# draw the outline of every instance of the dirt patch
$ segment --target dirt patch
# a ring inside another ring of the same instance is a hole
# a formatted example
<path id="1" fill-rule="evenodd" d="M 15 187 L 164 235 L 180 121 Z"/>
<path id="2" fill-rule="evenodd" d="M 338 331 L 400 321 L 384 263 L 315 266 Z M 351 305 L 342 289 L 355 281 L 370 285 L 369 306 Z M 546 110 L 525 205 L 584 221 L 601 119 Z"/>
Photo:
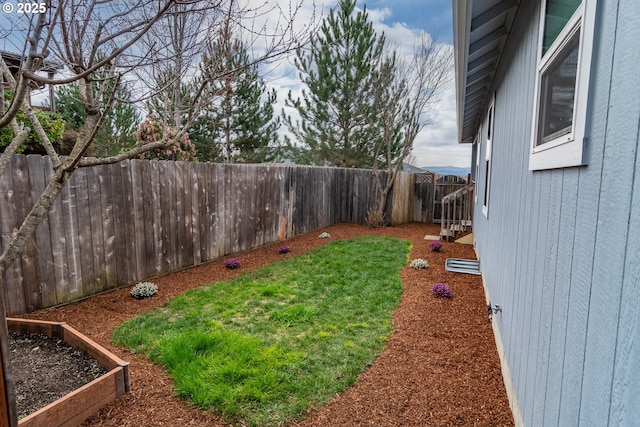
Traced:
<path id="1" fill-rule="evenodd" d="M 11 356 L 12 371 L 15 379 L 15 386 L 18 416 L 22 418 L 40 409 L 103 375 L 107 372 L 100 364 L 82 351 L 68 345 L 64 341 L 41 334 L 31 334 L 9 333 L 9 349 Z"/>
<path id="2" fill-rule="evenodd" d="M 355 385 L 332 399 L 324 407 L 311 409 L 305 419 L 293 424 L 297 427 L 332 426 L 509 426 L 513 423 L 502 379 L 499 360 L 487 311 L 480 277 L 446 272 L 444 267 L 446 258 L 476 258 L 472 246 L 444 242 L 441 252 L 430 251 L 424 235 L 438 235 L 439 227 L 435 225 L 413 224 L 377 229 L 351 224 L 339 224 L 334 226 L 234 256 L 240 259 L 242 267 L 233 271 L 223 267 L 223 259 L 151 280 L 159 286 L 159 293 L 150 299 L 136 300 L 129 295 L 130 286 L 71 305 L 35 312 L 26 317 L 67 323 L 131 364 L 131 392 L 104 408 L 83 425 L 90 426 L 114 427 L 135 426 L 228 426 L 220 417 L 205 411 L 192 408 L 188 402 L 173 395 L 172 381 L 162 368 L 140 355 L 133 355 L 111 344 L 111 334 L 118 324 L 142 312 L 159 306 L 180 293 L 200 285 L 227 279 L 285 257 L 295 256 L 333 240 L 372 234 L 400 237 L 412 241 L 411 259 L 422 258 L 429 262 L 429 268 L 419 271 L 406 266 L 401 273 L 405 288 L 400 305 L 393 317 L 393 331 L 381 356 L 363 373 Z M 447 283 L 453 292 L 453 299 L 434 298 L 430 287 L 437 282 Z M 281 245 L 290 245 L 293 251 L 283 256 L 277 252 Z M 322 240 L 317 236 L 326 231 L 332 236 Z"/>

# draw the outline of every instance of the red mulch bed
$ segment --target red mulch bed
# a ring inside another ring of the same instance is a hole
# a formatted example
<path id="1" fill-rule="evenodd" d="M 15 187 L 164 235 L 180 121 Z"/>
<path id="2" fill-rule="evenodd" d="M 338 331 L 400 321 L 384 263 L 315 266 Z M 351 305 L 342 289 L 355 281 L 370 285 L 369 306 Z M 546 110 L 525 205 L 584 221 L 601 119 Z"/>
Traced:
<path id="1" fill-rule="evenodd" d="M 84 422 L 86 426 L 120 427 L 129 426 L 227 426 L 219 416 L 191 407 L 187 401 L 174 396 L 171 380 L 161 366 L 155 365 L 143 356 L 130 354 L 124 349 L 111 345 L 110 337 L 118 324 L 142 312 L 161 305 L 178 294 L 202 284 L 228 279 L 286 256 L 295 256 L 333 240 L 371 234 L 379 234 L 404 238 L 412 242 L 411 258 L 425 258 L 431 266 L 422 271 L 404 267 L 401 274 L 405 288 L 400 305 L 393 318 L 393 332 L 381 356 L 362 375 L 354 386 L 331 399 L 327 405 L 310 411 L 305 419 L 292 425 L 296 427 L 338 426 L 512 426 L 513 422 L 502 378 L 499 361 L 480 277 L 446 272 L 444 266 L 446 258 L 476 258 L 472 246 L 444 242 L 441 252 L 430 252 L 425 234 L 439 234 L 439 225 L 413 224 L 377 229 L 351 224 L 340 224 L 237 255 L 243 266 L 237 270 L 225 269 L 221 260 L 152 279 L 159 287 L 159 295 L 143 300 L 132 299 L 129 286 L 73 304 L 39 311 L 24 317 L 66 322 L 130 363 L 132 391 Z M 447 283 L 454 294 L 451 300 L 431 296 L 431 285 L 437 282 Z M 277 254 L 281 244 L 290 245 L 294 251 L 285 255 Z M 323 230 L 332 234 L 330 239 L 317 238 Z"/>

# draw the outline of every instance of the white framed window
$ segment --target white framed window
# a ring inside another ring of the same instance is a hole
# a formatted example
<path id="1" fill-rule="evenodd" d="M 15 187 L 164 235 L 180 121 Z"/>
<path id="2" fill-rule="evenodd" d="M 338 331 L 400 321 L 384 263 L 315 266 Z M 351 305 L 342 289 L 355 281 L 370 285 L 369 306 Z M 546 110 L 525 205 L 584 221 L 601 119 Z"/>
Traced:
<path id="1" fill-rule="evenodd" d="M 478 191 L 479 187 L 478 184 L 480 169 L 481 146 L 482 136 L 482 125 L 481 123 L 479 129 L 474 141 L 475 147 L 475 167 L 473 176 L 473 180 L 476 185 L 474 192 L 474 203 L 478 203 Z"/>
<path id="2" fill-rule="evenodd" d="M 485 152 L 484 160 L 483 189 L 483 205 L 482 210 L 485 217 L 488 217 L 489 198 L 491 181 L 491 158 L 492 142 L 494 122 L 495 93 L 487 111 L 487 116 Z"/>
<path id="3" fill-rule="evenodd" d="M 534 170 L 548 169 L 584 165 L 583 152 L 585 144 L 585 125 L 595 18 L 595 0 L 542 0 L 542 10 L 540 23 L 539 52 L 536 79 L 536 88 L 529 169 Z"/>

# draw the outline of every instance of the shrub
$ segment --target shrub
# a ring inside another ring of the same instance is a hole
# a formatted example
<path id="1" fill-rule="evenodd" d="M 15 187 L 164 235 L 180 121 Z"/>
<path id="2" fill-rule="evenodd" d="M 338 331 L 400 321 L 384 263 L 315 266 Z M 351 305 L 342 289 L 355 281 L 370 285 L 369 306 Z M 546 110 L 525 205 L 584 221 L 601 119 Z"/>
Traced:
<path id="1" fill-rule="evenodd" d="M 386 221 L 385 213 L 380 210 L 370 210 L 367 214 L 364 221 L 366 226 L 373 228 L 379 228 L 384 226 Z"/>
<path id="2" fill-rule="evenodd" d="M 230 258 L 224 261 L 224 266 L 229 269 L 234 269 L 240 267 L 241 264 L 239 259 L 235 258 Z"/>
<path id="3" fill-rule="evenodd" d="M 442 247 L 442 243 L 438 241 L 435 241 L 429 244 L 429 248 L 432 252 L 433 251 L 439 252 Z"/>
<path id="4" fill-rule="evenodd" d="M 289 246 L 283 245 L 285 246 L 281 246 L 278 251 L 280 255 L 281 254 L 285 254 L 291 251 L 292 250 L 290 246 Z"/>
<path id="5" fill-rule="evenodd" d="M 141 159 L 172 160 L 187 161 L 195 158 L 195 147 L 186 133 L 179 138 L 177 138 L 179 131 L 173 128 L 153 114 L 150 114 L 139 126 L 137 131 L 133 135 L 136 142 L 136 146 L 141 146 L 149 143 L 163 141 L 174 141 L 171 146 L 164 148 L 146 152 L 140 155 Z"/>
<path id="6" fill-rule="evenodd" d="M 325 232 L 324 232 L 319 235 L 319 238 L 324 239 L 330 238 L 331 237 L 329 233 Z"/>
<path id="7" fill-rule="evenodd" d="M 52 144 L 60 144 L 65 126 L 65 122 L 59 114 L 38 109 L 34 109 L 34 113 L 42 128 Z M 24 123 L 25 127 L 31 128 L 31 131 L 24 142 L 17 148 L 16 153 L 30 153 L 45 154 L 46 152 L 41 142 L 39 137 L 36 133 L 31 122 L 27 117 L 23 110 L 20 110 L 16 116 L 16 121 Z M 15 136 L 9 126 L 0 129 L 0 152 L 4 151 L 5 147 L 9 145 Z"/>
<path id="8" fill-rule="evenodd" d="M 435 283 L 432 287 L 432 294 L 437 297 L 442 298 L 452 298 L 452 294 L 450 289 L 449 286 L 443 283 Z"/>
<path id="9" fill-rule="evenodd" d="M 158 289 L 157 285 L 153 283 L 149 282 L 139 282 L 131 289 L 130 293 L 134 298 L 138 299 L 142 299 L 153 296 L 157 293 Z"/>
<path id="10" fill-rule="evenodd" d="M 427 261 L 421 258 L 418 258 L 411 261 L 410 266 L 411 267 L 415 269 L 424 269 L 428 267 L 429 265 Z"/>

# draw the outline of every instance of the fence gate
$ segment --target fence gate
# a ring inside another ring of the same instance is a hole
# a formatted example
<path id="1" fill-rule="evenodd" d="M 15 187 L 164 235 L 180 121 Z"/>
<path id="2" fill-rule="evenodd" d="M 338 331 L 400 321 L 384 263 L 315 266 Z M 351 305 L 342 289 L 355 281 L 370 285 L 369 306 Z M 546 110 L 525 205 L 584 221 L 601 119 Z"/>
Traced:
<path id="1" fill-rule="evenodd" d="M 467 185 L 467 181 L 462 177 L 454 175 L 436 175 L 433 208 L 433 223 L 441 223 L 442 217 L 442 198 L 448 194 L 452 193 Z"/>
<path id="2" fill-rule="evenodd" d="M 432 221 L 434 213 L 433 212 L 434 204 L 433 206 L 435 173 L 428 172 L 417 174 L 412 174 L 415 176 L 414 195 L 414 212 L 413 221 L 424 222 L 428 222 Z"/>

